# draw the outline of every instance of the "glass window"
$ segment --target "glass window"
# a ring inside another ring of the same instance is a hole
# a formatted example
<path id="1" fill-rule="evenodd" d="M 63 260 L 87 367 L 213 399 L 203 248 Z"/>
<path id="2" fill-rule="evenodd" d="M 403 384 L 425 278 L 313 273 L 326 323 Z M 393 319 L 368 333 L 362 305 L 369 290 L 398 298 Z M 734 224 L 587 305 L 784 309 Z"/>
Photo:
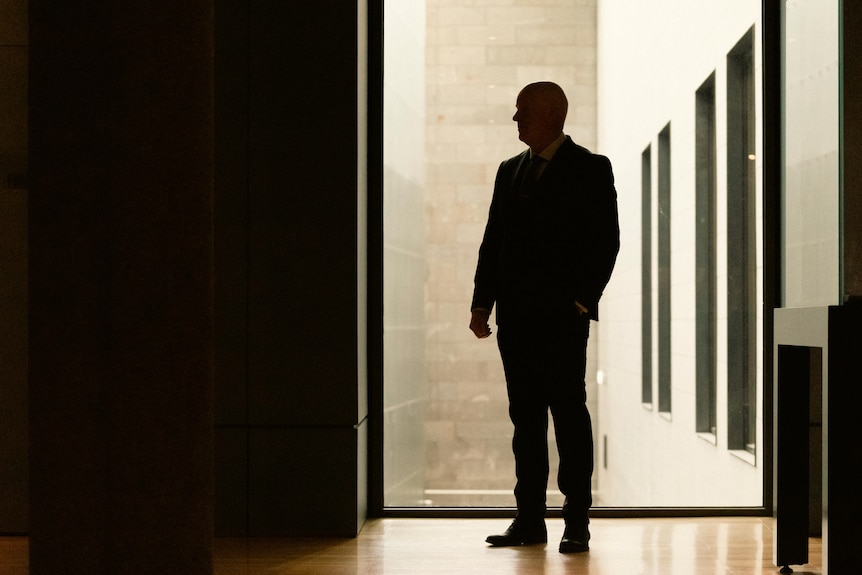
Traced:
<path id="1" fill-rule="evenodd" d="M 697 11 L 679 11 L 679 0 L 633 3 L 620 0 L 542 0 L 504 5 L 464 0 L 384 0 L 384 506 L 389 507 L 513 507 L 514 465 L 505 381 L 495 337 L 478 341 L 468 329 L 474 273 L 498 165 L 525 149 L 511 120 L 518 91 L 528 82 L 551 79 L 563 87 L 570 102 L 565 132 L 580 144 L 611 159 L 618 194 L 622 245 L 614 274 L 601 300 L 600 321 L 591 325 L 587 370 L 587 394 L 595 441 L 594 507 L 756 506 L 762 504 L 763 468 L 727 456 L 728 437 L 717 435 L 714 442 L 692 441 L 693 429 L 709 433 L 729 427 L 728 385 L 732 322 L 728 292 L 732 241 L 728 208 L 738 205 L 739 190 L 724 177 L 743 172 L 748 210 L 760 203 L 756 166 L 758 92 L 756 51 L 761 2 L 705 1 Z M 732 73 L 755 81 L 742 84 L 745 122 L 730 121 Z M 549 506 L 560 506 L 554 431 L 550 429 Z M 754 139 L 755 148 L 745 147 L 745 163 L 729 157 L 731 129 Z M 756 256 L 760 236 L 756 226 L 739 248 Z M 736 51 L 740 30 L 749 30 L 746 53 Z M 762 432 L 755 402 L 754 410 L 752 437 Z M 759 331 L 755 329 L 746 345 L 758 346 Z M 756 377 L 742 396 L 761 389 Z M 758 374 L 756 353 L 748 369 Z"/>
<path id="2" fill-rule="evenodd" d="M 727 56 L 727 278 L 728 443 L 730 449 L 755 453 L 757 415 L 756 411 L 757 351 L 756 319 L 757 315 L 756 224 L 757 189 L 756 184 L 756 132 L 753 48 L 753 31 L 749 31 Z"/>
<path id="3" fill-rule="evenodd" d="M 839 2 L 835 0 L 791 0 L 782 3 L 784 36 L 783 68 L 784 86 L 783 115 L 784 153 L 782 206 L 783 292 L 782 307 L 802 307 L 840 304 L 839 261 L 839 44 Z"/>
<path id="4" fill-rule="evenodd" d="M 696 252 L 695 256 L 696 274 L 696 431 L 714 436 L 716 432 L 716 228 L 716 174 L 715 77 L 713 72 L 696 92 L 695 157 L 695 189 L 696 197 L 695 218 Z"/>
<path id="5" fill-rule="evenodd" d="M 384 379 L 384 499 L 388 506 L 420 506 L 425 498 L 428 453 L 437 447 L 427 441 L 426 418 L 428 413 L 427 332 L 425 319 L 428 237 L 425 221 L 426 171 L 423 145 L 425 130 L 425 102 L 423 69 L 425 58 L 425 11 L 423 2 L 385 2 L 386 40 L 384 44 L 384 89 L 386 101 L 384 108 Z"/>
<path id="6" fill-rule="evenodd" d="M 653 299 L 653 270 L 652 241 L 653 226 L 652 221 L 652 161 L 651 146 L 647 146 L 642 154 L 641 165 L 641 284 L 641 327 L 642 387 L 642 404 L 652 407 L 653 399 Z"/>
<path id="7" fill-rule="evenodd" d="M 658 282 L 658 411 L 666 414 L 671 412 L 672 366 L 672 351 L 671 328 L 672 320 L 671 271 L 671 136 L 670 123 L 660 133 L 658 137 L 658 200 L 657 204 L 658 250 L 657 266 Z"/>

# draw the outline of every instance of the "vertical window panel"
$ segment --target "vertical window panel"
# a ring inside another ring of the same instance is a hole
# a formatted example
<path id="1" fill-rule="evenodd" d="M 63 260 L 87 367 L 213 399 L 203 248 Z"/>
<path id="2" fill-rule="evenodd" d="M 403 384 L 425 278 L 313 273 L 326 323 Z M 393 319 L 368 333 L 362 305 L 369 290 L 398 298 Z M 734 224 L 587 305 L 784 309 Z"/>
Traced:
<path id="1" fill-rule="evenodd" d="M 672 300 L 671 295 L 671 138 L 670 123 L 660 133 L 658 139 L 658 213 L 657 217 L 658 227 L 658 252 L 657 256 L 658 274 L 658 411 L 664 413 L 671 413 L 671 362 L 672 354 L 671 321 L 672 317 L 671 304 Z"/>
<path id="2" fill-rule="evenodd" d="M 749 31 L 730 52 L 727 59 L 727 244 L 728 371 L 728 444 L 730 449 L 747 451 L 754 454 L 756 441 L 756 241 L 756 166 L 754 70 L 753 61 L 753 31 Z"/>
<path id="3" fill-rule="evenodd" d="M 715 206 L 716 186 L 715 78 L 714 72 L 696 92 L 695 152 L 696 222 L 695 235 L 696 313 L 696 432 L 716 434 L 716 222 Z"/>
<path id="4" fill-rule="evenodd" d="M 642 274 L 641 281 L 641 341 L 642 363 L 642 404 L 651 405 L 653 401 L 653 310 L 652 267 L 653 263 L 652 250 L 652 185 L 651 146 L 647 146 L 642 154 L 641 163 L 641 270 Z"/>

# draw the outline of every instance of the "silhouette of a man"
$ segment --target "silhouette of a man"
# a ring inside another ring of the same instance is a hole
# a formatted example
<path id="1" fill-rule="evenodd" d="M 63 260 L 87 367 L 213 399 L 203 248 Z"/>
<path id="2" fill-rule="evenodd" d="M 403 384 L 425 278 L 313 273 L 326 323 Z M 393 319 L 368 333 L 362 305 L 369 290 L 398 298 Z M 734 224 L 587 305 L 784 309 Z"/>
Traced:
<path id="1" fill-rule="evenodd" d="M 487 224 L 479 253 L 474 282 L 470 328 L 479 339 L 490 336 L 489 315 L 496 304 L 497 339 L 506 378 L 511 420 L 514 426 L 513 449 L 515 459 L 517 516 L 504 533 L 486 538 L 493 547 L 547 543 L 546 497 L 549 469 L 547 433 L 549 409 L 553 418 L 559 455 L 558 487 L 565 496 L 563 515 L 566 525 L 559 549 L 563 553 L 588 551 L 590 537 L 588 511 L 592 503 L 593 440 L 585 388 L 586 351 L 591 319 L 598 320 L 598 303 L 611 274 L 619 248 L 619 228 L 614 180 L 609 160 L 578 145 L 562 132 L 568 105 L 562 89 L 551 81 L 526 85 L 517 97 L 515 115 L 520 139 L 530 147 L 522 153 L 503 162 L 498 169 Z"/>

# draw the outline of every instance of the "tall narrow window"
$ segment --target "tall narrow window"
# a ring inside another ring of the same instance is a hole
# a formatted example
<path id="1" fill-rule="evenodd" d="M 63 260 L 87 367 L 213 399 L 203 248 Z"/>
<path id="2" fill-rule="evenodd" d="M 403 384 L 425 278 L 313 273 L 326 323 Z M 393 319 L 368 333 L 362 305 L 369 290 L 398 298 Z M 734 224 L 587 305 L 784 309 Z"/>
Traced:
<path id="1" fill-rule="evenodd" d="M 658 342 L 658 410 L 662 413 L 671 413 L 671 294 L 671 141 L 670 124 L 667 124 L 658 136 L 658 221 Z"/>
<path id="2" fill-rule="evenodd" d="M 756 217 L 756 178 L 755 105 L 753 51 L 753 30 L 750 30 L 728 54 L 727 63 L 727 251 L 728 405 L 728 444 L 730 449 L 747 451 L 754 454 L 756 445 Z"/>
<path id="3" fill-rule="evenodd" d="M 641 292 L 641 339 L 642 361 L 642 404 L 652 406 L 653 382 L 653 308 L 652 299 L 653 295 L 652 282 L 652 186 L 651 145 L 642 152 L 641 173 L 642 210 L 641 215 Z"/>
<path id="4" fill-rule="evenodd" d="M 715 113 L 715 78 L 714 73 L 696 91 L 695 159 L 696 167 L 695 179 L 696 195 L 696 227 L 695 231 L 696 245 L 695 261 L 696 271 L 696 336 L 696 432 L 716 435 L 716 315 L 715 311 L 716 297 L 716 229 L 715 217 L 716 158 Z"/>
<path id="5" fill-rule="evenodd" d="M 841 184 L 841 83 L 842 65 L 840 60 L 842 4 L 840 0 L 780 2 L 783 28 L 781 107 L 783 138 L 781 149 L 782 158 L 780 242 L 781 258 L 781 307 L 806 307 L 836 305 L 842 303 L 841 240 L 842 233 Z"/>
<path id="6" fill-rule="evenodd" d="M 424 5 L 408 2 L 385 2 L 386 40 L 384 44 L 384 101 L 383 189 L 384 345 L 384 379 L 382 418 L 386 426 L 383 438 L 384 466 L 384 503 L 389 506 L 419 506 L 427 499 L 427 462 L 429 443 L 426 432 L 427 397 L 429 384 L 424 310 L 429 248 L 425 218 L 427 186 L 425 159 L 425 86 L 420 71 L 426 60 Z M 406 134 L 412 134 L 409 143 Z"/>

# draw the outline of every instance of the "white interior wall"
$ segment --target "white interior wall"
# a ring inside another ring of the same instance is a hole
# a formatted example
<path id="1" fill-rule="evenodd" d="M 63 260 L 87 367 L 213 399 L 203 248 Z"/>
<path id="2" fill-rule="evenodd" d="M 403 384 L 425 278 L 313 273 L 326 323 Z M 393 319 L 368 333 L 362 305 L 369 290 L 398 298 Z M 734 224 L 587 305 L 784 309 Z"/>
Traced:
<path id="1" fill-rule="evenodd" d="M 603 299 L 603 318 L 599 325 L 599 364 L 604 383 L 599 387 L 600 424 L 596 430 L 597 448 L 608 450 L 600 456 L 598 506 L 757 506 L 762 504 L 762 462 L 758 459 L 748 460 L 727 449 L 726 282 L 726 61 L 729 50 L 754 25 L 756 91 L 760 95 L 760 2 L 753 0 L 658 0 L 640 3 L 623 0 L 600 0 L 598 6 L 598 151 L 609 156 L 614 165 L 619 201 L 622 246 L 616 270 Z M 672 409 L 670 418 L 641 404 L 641 154 L 652 143 L 653 210 L 657 180 L 657 135 L 670 121 L 671 127 L 671 177 Z M 712 72 L 716 71 L 717 203 L 717 434 L 712 442 L 695 433 L 695 92 Z M 758 374 L 762 373 L 762 345 L 758 345 Z M 758 449 L 763 451 L 762 423 L 758 437 Z M 762 317 L 758 317 L 758 338 L 762 333 Z M 762 392 L 757 411 L 762 414 Z M 758 206 L 758 238 L 761 217 Z"/>

